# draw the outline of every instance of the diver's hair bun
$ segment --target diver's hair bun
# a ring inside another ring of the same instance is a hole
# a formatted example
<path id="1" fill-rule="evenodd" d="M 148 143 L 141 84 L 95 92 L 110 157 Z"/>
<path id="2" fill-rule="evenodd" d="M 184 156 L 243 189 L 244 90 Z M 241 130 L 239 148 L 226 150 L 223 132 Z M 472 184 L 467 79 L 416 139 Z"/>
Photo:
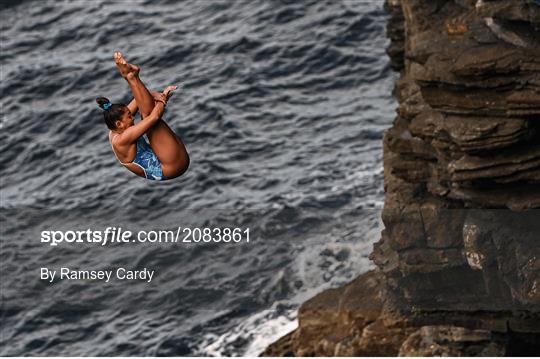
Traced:
<path id="1" fill-rule="evenodd" d="M 124 115 L 129 109 L 124 104 L 118 103 L 112 104 L 107 98 L 103 97 L 96 98 L 96 102 L 103 111 L 104 121 L 108 128 L 112 130 L 116 130 L 116 121 L 121 120 Z"/>
<path id="2" fill-rule="evenodd" d="M 108 99 L 104 97 L 100 97 L 96 98 L 96 100 L 97 103 L 101 109 L 105 110 L 104 105 L 108 103 L 110 103 L 109 99 Z"/>

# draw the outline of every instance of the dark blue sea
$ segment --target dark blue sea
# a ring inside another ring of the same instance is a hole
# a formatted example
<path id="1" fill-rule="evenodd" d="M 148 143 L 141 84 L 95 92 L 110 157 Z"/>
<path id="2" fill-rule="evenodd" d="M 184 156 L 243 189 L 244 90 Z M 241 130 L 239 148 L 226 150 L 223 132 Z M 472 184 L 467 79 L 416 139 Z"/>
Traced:
<path id="1" fill-rule="evenodd" d="M 383 201 L 382 133 L 392 124 L 396 104 L 391 94 L 395 79 L 386 54 L 386 16 L 382 0 L 320 0 L 52 1 L 1 1 L 1 122 L 0 355 L 73 356 L 195 356 L 227 356 L 258 355 L 268 344 L 295 328 L 298 305 L 322 290 L 342 285 L 371 268 L 368 256 L 381 231 L 380 211 Z M 132 99 L 128 84 L 120 77 L 113 61 L 113 51 L 122 51 L 128 60 L 140 66 L 142 82 L 155 91 L 180 83 L 184 87 L 171 98 L 163 118 L 185 143 L 191 158 L 190 170 L 180 178 L 162 183 L 137 177 L 120 165 L 113 155 L 96 97 L 104 96 L 119 104 Z M 42 230 L 101 230 L 110 226 L 134 231 L 185 228 L 250 228 L 250 242 L 233 243 L 133 243 L 102 246 L 88 243 L 62 243 L 55 247 L 39 241 Z M 152 268 L 157 272 L 151 283 L 140 281 L 40 280 L 42 267 L 79 269 Z"/>

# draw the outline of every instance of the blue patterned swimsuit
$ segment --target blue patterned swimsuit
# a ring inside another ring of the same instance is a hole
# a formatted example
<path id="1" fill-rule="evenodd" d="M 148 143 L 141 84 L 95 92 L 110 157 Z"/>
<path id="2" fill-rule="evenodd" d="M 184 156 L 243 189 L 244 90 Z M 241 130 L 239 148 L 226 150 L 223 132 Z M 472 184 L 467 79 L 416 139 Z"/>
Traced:
<path id="1" fill-rule="evenodd" d="M 131 163 L 135 164 L 142 168 L 145 174 L 145 177 L 150 180 L 166 180 L 166 178 L 163 174 L 161 164 L 158 158 L 149 144 L 145 139 L 143 135 L 136 141 L 137 150 L 136 155 L 133 161 L 128 163 L 119 162 L 126 166 Z M 113 150 L 114 153 L 114 147 Z"/>

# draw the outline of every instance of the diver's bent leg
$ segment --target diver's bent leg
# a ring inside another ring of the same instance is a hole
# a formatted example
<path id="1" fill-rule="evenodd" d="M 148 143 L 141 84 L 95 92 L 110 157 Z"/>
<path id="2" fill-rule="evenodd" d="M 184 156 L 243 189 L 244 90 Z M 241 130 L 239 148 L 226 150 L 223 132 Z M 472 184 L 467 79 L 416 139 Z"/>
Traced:
<path id="1" fill-rule="evenodd" d="M 139 77 L 140 68 L 133 64 L 128 63 L 120 51 L 115 51 L 114 56 L 115 62 L 121 75 L 126 79 L 131 89 L 143 118 L 149 115 L 153 109 L 155 105 L 153 97 L 142 82 Z"/>
<path id="2" fill-rule="evenodd" d="M 136 100 L 138 106 L 142 117 L 143 118 L 147 117 L 152 111 L 155 105 L 155 102 L 153 97 L 141 80 L 137 74 L 133 76 L 128 76 L 126 79 Z"/>
<path id="3" fill-rule="evenodd" d="M 147 133 L 150 144 L 156 155 L 162 164 L 163 173 L 165 177 L 170 178 L 178 177 L 186 171 L 189 166 L 190 160 L 186 148 L 182 141 L 161 118 Z"/>

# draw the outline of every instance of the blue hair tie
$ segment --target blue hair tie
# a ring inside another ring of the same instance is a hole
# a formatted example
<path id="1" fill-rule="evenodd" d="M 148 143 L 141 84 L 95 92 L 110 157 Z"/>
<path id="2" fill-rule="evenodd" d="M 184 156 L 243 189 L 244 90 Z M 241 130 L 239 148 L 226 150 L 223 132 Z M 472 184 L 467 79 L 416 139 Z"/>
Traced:
<path id="1" fill-rule="evenodd" d="M 109 101 L 107 104 L 106 102 L 103 106 L 104 111 L 105 110 L 109 109 L 112 105 L 111 101 L 110 103 Z"/>

